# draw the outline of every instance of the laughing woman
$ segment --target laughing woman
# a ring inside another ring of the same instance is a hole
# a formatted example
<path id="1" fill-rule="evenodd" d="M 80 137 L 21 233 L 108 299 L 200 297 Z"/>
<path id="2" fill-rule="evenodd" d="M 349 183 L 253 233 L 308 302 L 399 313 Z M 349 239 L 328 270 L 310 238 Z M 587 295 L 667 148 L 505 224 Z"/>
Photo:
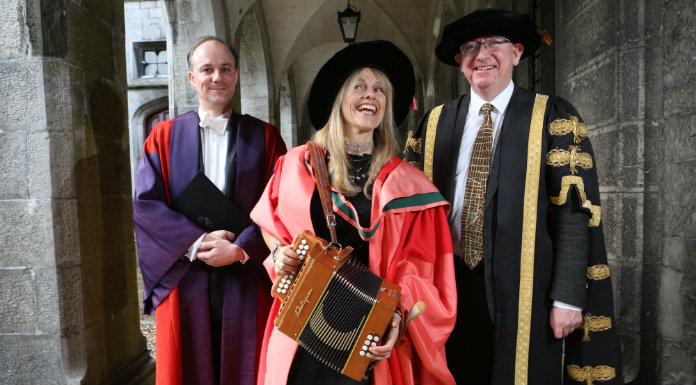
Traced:
<path id="1" fill-rule="evenodd" d="M 450 206 L 422 172 L 396 157 L 395 125 L 403 121 L 413 98 L 415 83 L 413 69 L 407 56 L 389 41 L 373 41 L 350 45 L 337 53 L 322 67 L 313 83 L 308 102 L 310 120 L 318 131 L 313 140 L 325 149 L 337 223 L 338 243 L 354 247 L 352 258 L 357 258 L 374 273 L 401 286 L 401 301 L 404 309 L 410 309 L 418 300 L 426 303 L 427 311 L 403 330 L 402 313 L 394 313 L 390 330 L 381 346 L 370 347 L 372 359 L 378 361 L 362 383 L 385 384 L 454 384 L 446 363 L 444 344 L 454 325 L 456 312 L 456 296 L 450 236 L 446 216 Z M 273 252 L 265 262 L 272 279 L 297 271 L 300 261 L 288 245 L 305 229 L 324 239 L 330 239 L 312 169 L 308 164 L 309 150 L 305 144 L 291 150 L 277 161 L 274 174 L 251 217 L 263 230 L 266 241 Z M 273 320 L 281 304 L 276 299 L 267 324 L 258 377 L 259 384 L 352 384 L 358 383 L 323 365 L 295 342 L 274 327 Z"/>

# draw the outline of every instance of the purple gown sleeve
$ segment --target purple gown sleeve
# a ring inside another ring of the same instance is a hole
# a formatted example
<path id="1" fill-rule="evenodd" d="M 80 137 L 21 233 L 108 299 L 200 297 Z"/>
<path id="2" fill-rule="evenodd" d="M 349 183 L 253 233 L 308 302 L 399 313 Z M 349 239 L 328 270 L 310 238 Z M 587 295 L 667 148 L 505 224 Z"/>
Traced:
<path id="1" fill-rule="evenodd" d="M 135 181 L 135 192 L 133 206 L 133 217 L 140 263 L 144 284 L 144 312 L 151 313 L 171 291 L 188 269 L 190 262 L 181 258 L 193 242 L 205 232 L 191 222 L 183 215 L 169 208 L 167 196 L 165 189 L 159 153 L 146 153 L 139 163 Z"/>

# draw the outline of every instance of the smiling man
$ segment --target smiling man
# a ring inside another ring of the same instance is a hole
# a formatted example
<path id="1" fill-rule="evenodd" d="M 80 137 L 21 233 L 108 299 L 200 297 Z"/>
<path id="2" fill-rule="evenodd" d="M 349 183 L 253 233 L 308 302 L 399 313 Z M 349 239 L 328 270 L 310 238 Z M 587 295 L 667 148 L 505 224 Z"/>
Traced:
<path id="1" fill-rule="evenodd" d="M 199 109 L 158 124 L 145 142 L 143 155 L 136 175 L 133 214 L 139 257 L 144 284 L 144 312 L 156 315 L 157 348 L 156 367 L 157 384 L 254 384 L 263 327 L 271 304 L 270 281 L 261 263 L 269 253 L 259 228 L 247 217 L 260 196 L 278 157 L 285 153 L 285 146 L 276 128 L 251 116 L 238 114 L 231 107 L 238 80 L 237 53 L 220 39 L 213 37 L 202 37 L 189 53 L 189 83 L 197 90 Z"/>
<path id="2" fill-rule="evenodd" d="M 458 298 L 457 324 L 447 343 L 448 365 L 458 384 L 561 384 L 565 375 L 565 383 L 588 383 L 600 379 L 612 384 L 622 383 L 617 340 L 614 326 L 611 287 L 602 231 L 597 175 L 586 126 L 573 106 L 561 98 L 535 94 L 515 85 L 512 79 L 514 67 L 539 48 L 542 34 L 527 15 L 493 9 L 481 9 L 463 17 L 445 27 L 435 55 L 445 64 L 458 67 L 468 80 L 472 92 L 429 111 L 415 133 L 411 131 L 405 153 L 410 162 L 421 167 L 452 205 L 449 221 L 454 248 Z M 562 363 L 564 340 L 566 359 Z"/>

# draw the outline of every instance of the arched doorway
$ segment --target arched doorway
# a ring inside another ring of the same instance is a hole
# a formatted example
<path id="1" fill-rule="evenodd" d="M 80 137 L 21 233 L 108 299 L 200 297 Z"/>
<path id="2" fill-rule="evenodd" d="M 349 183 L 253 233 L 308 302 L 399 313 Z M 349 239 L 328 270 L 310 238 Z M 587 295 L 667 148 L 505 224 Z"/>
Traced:
<path id="1" fill-rule="evenodd" d="M 145 132 L 143 137 L 146 139 L 152 131 L 157 123 L 168 120 L 169 118 L 169 111 L 168 106 L 167 108 L 153 113 L 147 117 L 145 123 L 144 128 Z"/>

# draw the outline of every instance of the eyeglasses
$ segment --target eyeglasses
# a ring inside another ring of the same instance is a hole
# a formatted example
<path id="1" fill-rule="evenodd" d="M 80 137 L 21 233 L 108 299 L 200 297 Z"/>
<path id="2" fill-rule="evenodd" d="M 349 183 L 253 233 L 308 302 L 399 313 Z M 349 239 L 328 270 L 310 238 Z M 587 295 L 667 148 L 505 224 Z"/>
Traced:
<path id="1" fill-rule="evenodd" d="M 467 56 L 477 54 L 481 46 L 486 47 L 489 52 L 495 52 L 502 48 L 502 45 L 506 43 L 512 43 L 511 40 L 500 38 L 502 39 L 492 39 L 485 41 L 480 42 L 476 41 L 466 43 L 460 46 L 459 49 L 463 56 Z"/>

